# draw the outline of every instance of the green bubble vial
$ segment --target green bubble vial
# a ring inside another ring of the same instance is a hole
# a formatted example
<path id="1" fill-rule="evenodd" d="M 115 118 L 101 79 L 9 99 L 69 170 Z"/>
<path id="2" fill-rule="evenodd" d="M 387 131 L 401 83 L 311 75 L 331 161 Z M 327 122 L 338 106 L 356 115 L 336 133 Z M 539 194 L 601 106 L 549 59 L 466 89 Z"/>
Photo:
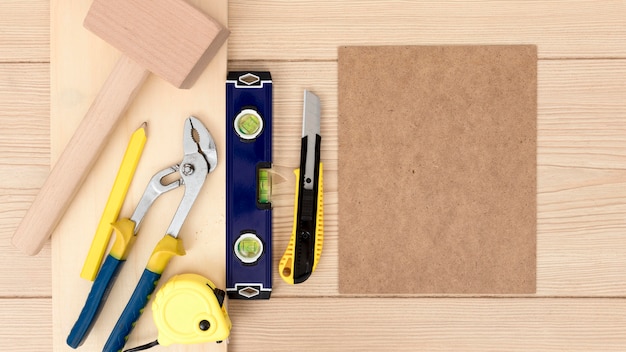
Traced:
<path id="1" fill-rule="evenodd" d="M 270 203 L 271 185 L 270 176 L 268 170 L 260 169 L 258 176 L 258 202 L 262 204 L 266 204 Z"/>
<path id="2" fill-rule="evenodd" d="M 240 132 L 248 135 L 252 135 L 257 132 L 260 128 L 260 119 L 256 116 L 252 114 L 246 114 L 241 117 L 238 125 Z"/>
<path id="3" fill-rule="evenodd" d="M 259 238 L 255 234 L 251 233 L 244 233 L 239 237 L 235 243 L 235 253 L 238 258 L 244 263 L 249 264 L 256 262 L 261 255 L 263 251 L 263 244 Z"/>
<path id="4" fill-rule="evenodd" d="M 243 139 L 250 140 L 254 139 L 262 132 L 263 126 L 263 120 L 259 113 L 253 109 L 243 109 L 236 117 L 234 121 L 234 128 L 237 134 Z"/>

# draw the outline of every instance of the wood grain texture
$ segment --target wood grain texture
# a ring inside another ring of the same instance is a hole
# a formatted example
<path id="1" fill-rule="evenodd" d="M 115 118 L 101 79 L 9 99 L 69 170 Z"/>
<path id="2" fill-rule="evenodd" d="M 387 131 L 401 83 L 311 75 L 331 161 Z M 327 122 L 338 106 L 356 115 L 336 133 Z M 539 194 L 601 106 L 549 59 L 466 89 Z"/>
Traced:
<path id="1" fill-rule="evenodd" d="M 403 0 L 383 1 L 358 0 L 347 2 L 330 0 L 308 1 L 275 0 L 252 3 L 245 0 L 232 0 L 230 4 L 230 25 L 233 30 L 230 39 L 229 59 L 292 60 L 332 60 L 336 58 L 338 45 L 347 45 L 507 44 L 538 44 L 539 58 L 625 57 L 626 53 L 626 28 L 622 19 L 626 17 L 626 2 L 613 0 L 549 1 L 500 0 L 496 1 L 407 1 Z"/>
<path id="2" fill-rule="evenodd" d="M 623 235 L 626 228 L 625 182 L 626 178 L 626 105 L 623 98 L 626 85 L 626 60 L 542 61 L 539 66 L 538 175 L 538 280 L 538 294 L 577 292 L 581 294 L 615 295 L 624 296 L 626 292 L 626 277 L 624 273 L 626 245 Z"/>
<path id="3" fill-rule="evenodd" d="M 11 238 L 19 222 L 32 202 L 35 195 L 43 183 L 49 171 L 50 142 L 49 133 L 49 64 L 6 63 L 0 65 L 0 140 L 0 201 L 2 208 L 0 215 L 0 249 L 3 254 L 0 258 L 0 280 L 1 286 L 0 297 L 26 297 L 49 296 L 51 288 L 50 247 L 46 246 L 41 255 L 31 258 L 26 257 L 11 245 Z"/>
<path id="4" fill-rule="evenodd" d="M 30 64 L 26 63 L 8 63 L 0 65 L 0 122 L 0 161 L 2 165 L 25 166 L 36 165 L 49 168 L 49 159 L 50 131 L 48 126 L 49 122 L 50 99 L 49 80 L 49 64 L 45 63 Z M 3 185 L 15 184 L 16 177 L 3 179 Z M 29 180 L 16 180 L 21 182 Z"/>
<path id="5" fill-rule="evenodd" d="M 49 12 L 50 6 L 48 1 L 40 0 L 2 0 L 0 4 L 0 63 L 31 62 L 49 62 Z"/>
<path id="6" fill-rule="evenodd" d="M 52 320 L 50 319 L 52 312 L 51 299 L 46 299 L 39 298 L 35 299 L 0 299 L 0 314 L 2 321 L 0 329 L 0 350 L 5 351 L 23 352 L 34 351 L 49 351 L 52 343 Z M 15 317 L 12 319 L 7 319 L 7 317 Z"/>
<path id="7" fill-rule="evenodd" d="M 626 299 L 468 299 L 464 298 L 446 299 L 428 298 L 424 299 L 380 298 L 347 299 L 339 298 L 310 298 L 302 305 L 303 298 L 284 298 L 262 303 L 252 302 L 231 302 L 229 307 L 234 326 L 230 341 L 229 351 L 245 352 L 253 348 L 262 351 L 462 351 L 623 351 L 626 341 L 623 331 L 626 326 Z M 306 328 L 295 328 L 306 321 Z"/>

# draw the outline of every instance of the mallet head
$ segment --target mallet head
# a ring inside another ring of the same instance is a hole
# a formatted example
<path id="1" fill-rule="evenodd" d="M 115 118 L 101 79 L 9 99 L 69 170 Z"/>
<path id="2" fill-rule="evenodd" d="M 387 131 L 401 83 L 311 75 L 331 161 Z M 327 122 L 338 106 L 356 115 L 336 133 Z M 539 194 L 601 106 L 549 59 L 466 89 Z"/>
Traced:
<path id="1" fill-rule="evenodd" d="M 195 81 L 228 37 L 229 31 L 215 20 L 184 0 L 94 0 L 84 21 L 84 26 L 137 63 L 178 88 L 189 88 Z"/>

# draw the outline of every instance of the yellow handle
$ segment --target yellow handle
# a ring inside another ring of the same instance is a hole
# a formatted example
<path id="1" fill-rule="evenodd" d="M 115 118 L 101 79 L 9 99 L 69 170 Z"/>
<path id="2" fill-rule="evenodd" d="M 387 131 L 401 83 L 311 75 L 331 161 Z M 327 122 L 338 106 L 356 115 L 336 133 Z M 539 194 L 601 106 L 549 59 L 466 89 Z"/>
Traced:
<path id="1" fill-rule="evenodd" d="M 279 274 L 284 281 L 289 284 L 294 284 L 294 280 L 293 276 L 294 272 L 293 268 L 294 262 L 294 254 L 296 238 L 296 232 L 298 220 L 297 216 L 298 212 L 299 185 L 300 175 L 300 169 L 296 169 L 294 172 L 296 176 L 296 186 L 294 202 L 294 218 L 291 237 L 287 247 L 279 263 Z M 314 273 L 320 258 L 323 246 L 323 166 L 321 162 L 319 165 L 319 179 L 317 199 L 316 226 L 315 230 L 314 259 L 312 270 Z"/>
<path id="2" fill-rule="evenodd" d="M 158 243 L 152 253 L 146 266 L 146 268 L 154 273 L 159 274 L 163 273 L 169 261 L 175 254 L 181 256 L 186 254 L 181 239 L 166 235 Z"/>
<path id="3" fill-rule="evenodd" d="M 132 246 L 136 238 L 134 234 L 135 225 L 136 225 L 133 221 L 127 218 L 124 218 L 116 222 L 111 225 L 116 233 L 115 239 L 112 247 L 109 253 L 110 255 L 119 260 L 126 260 Z"/>

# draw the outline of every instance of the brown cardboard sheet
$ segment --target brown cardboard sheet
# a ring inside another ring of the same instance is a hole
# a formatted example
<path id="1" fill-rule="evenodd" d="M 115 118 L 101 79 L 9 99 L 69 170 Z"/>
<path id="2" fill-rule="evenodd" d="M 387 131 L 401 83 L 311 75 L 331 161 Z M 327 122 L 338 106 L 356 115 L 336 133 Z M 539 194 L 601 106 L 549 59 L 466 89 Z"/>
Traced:
<path id="1" fill-rule="evenodd" d="M 537 48 L 530 45 L 508 46 L 410 46 L 340 47 L 338 66 L 339 134 L 339 288 L 341 294 L 501 294 L 535 293 L 536 289 L 536 178 Z"/>

